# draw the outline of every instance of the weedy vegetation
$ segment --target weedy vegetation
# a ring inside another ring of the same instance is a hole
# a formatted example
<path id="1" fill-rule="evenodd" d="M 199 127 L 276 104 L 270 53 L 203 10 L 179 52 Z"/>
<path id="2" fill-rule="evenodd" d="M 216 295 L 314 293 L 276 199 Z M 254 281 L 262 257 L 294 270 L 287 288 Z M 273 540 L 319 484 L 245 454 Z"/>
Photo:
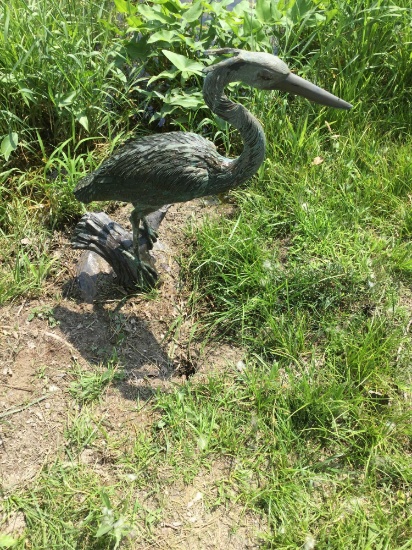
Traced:
<path id="1" fill-rule="evenodd" d="M 266 94 L 233 85 L 229 92 L 263 120 L 267 139 L 267 161 L 247 187 L 230 194 L 235 203 L 232 215 L 187 227 L 190 252 L 181 258 L 183 277 L 192 290 L 190 307 L 197 313 L 196 339 L 225 341 L 243 348 L 246 358 L 239 368 L 198 381 L 195 377 L 169 393 L 158 393 L 148 405 L 156 420 L 145 429 L 109 435 L 93 408 L 111 382 L 120 376 L 114 360 L 90 373 L 78 370 L 69 395 L 78 408 L 68 418 L 62 455 L 46 467 L 29 486 L 3 496 L 3 514 L 22 511 L 27 525 L 22 536 L 0 535 L 0 548 L 137 548 L 154 541 L 162 516 L 162 494 L 171 484 L 188 482 L 220 460 L 232 466 L 206 504 L 211 510 L 236 501 L 246 516 L 251 511 L 263 519 L 265 528 L 255 536 L 262 548 L 412 549 L 411 342 L 412 293 L 412 11 L 409 0 L 324 1 L 308 0 L 257 0 L 255 7 L 243 0 L 228 12 L 229 1 L 182 3 L 178 0 L 94 2 L 11 0 L 0 7 L 0 195 L 0 301 L 42 296 L 45 283 L 55 273 L 52 232 L 68 232 L 83 211 L 70 193 L 80 177 L 92 170 L 125 138 L 176 129 L 196 131 L 214 140 L 227 155 L 239 154 L 239 136 L 204 108 L 201 69 L 212 61 L 200 55 L 212 45 L 271 51 L 276 50 L 297 72 L 355 105 L 351 112 L 332 111 L 280 93 Z M 88 464 L 77 460 L 85 447 L 105 448 L 116 474 L 105 485 Z M 32 314 L 54 320 L 48 309 L 38 310 Z M 157 505 L 147 505 L 140 496 L 144 490 Z"/>

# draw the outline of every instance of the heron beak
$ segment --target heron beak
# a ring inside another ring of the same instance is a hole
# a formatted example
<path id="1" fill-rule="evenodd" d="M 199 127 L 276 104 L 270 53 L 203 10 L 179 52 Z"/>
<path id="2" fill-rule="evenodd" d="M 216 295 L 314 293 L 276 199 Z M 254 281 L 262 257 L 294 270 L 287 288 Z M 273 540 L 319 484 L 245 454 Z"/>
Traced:
<path id="1" fill-rule="evenodd" d="M 274 89 L 278 89 L 284 91 L 304 97 L 316 103 L 330 107 L 348 110 L 352 108 L 352 105 L 339 98 L 308 81 L 290 72 L 284 80 L 278 83 Z"/>

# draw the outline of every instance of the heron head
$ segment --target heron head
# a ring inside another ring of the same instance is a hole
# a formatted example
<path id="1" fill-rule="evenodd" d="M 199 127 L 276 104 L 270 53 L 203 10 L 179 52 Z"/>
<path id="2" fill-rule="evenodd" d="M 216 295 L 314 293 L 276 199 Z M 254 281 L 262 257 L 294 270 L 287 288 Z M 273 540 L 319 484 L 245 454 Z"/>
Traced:
<path id="1" fill-rule="evenodd" d="M 258 89 L 265 90 L 280 90 L 304 97 L 314 102 L 331 107 L 345 109 L 351 109 L 352 105 L 339 98 L 308 81 L 292 73 L 286 64 L 278 57 L 268 53 L 260 52 L 251 52 L 228 48 L 204 51 L 206 55 L 234 54 L 234 57 L 226 59 L 205 69 L 205 72 L 218 69 L 225 72 L 228 83 L 239 81 Z"/>

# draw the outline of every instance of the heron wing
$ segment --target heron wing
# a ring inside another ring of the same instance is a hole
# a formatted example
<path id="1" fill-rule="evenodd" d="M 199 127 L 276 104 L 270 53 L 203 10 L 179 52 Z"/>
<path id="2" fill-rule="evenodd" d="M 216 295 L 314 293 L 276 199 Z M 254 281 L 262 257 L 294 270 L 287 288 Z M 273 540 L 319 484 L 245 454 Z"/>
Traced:
<path id="1" fill-rule="evenodd" d="M 78 199 L 87 202 L 94 200 L 118 200 L 137 203 L 143 207 L 157 207 L 168 203 L 185 201 L 209 194 L 210 183 L 217 175 L 226 160 L 217 153 L 214 144 L 194 133 L 172 132 L 147 137 L 127 143 L 102 164 L 99 169 L 79 182 L 75 192 Z"/>

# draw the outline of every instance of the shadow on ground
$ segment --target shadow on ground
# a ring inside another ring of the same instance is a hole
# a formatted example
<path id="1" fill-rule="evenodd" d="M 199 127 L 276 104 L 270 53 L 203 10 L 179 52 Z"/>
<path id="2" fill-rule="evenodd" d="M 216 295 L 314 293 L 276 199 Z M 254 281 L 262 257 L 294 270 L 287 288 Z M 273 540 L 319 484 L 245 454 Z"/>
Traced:
<path id="1" fill-rule="evenodd" d="M 173 362 L 168 356 L 163 346 L 159 343 L 143 317 L 132 313 L 124 313 L 117 308 L 111 309 L 104 304 L 92 304 L 85 311 L 79 308 L 71 309 L 62 305 L 56 306 L 53 310 L 54 317 L 67 342 L 72 346 L 74 355 L 79 354 L 88 364 L 99 364 L 106 365 L 111 361 L 118 364 L 124 371 L 124 380 L 116 382 L 116 386 L 125 398 L 133 400 L 150 398 L 159 386 L 176 374 L 176 368 Z"/>

